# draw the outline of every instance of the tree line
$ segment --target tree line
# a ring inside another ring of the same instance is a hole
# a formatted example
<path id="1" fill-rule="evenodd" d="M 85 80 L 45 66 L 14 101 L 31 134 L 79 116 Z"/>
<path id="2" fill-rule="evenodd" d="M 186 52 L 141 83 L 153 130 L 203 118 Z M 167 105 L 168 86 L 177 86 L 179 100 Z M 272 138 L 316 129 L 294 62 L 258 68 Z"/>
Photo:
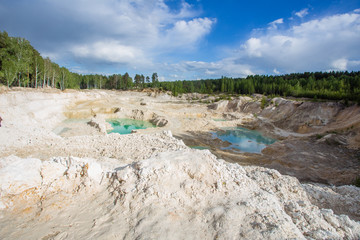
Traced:
<path id="1" fill-rule="evenodd" d="M 223 77 L 219 79 L 213 79 L 190 81 L 161 82 L 160 85 L 164 90 L 172 91 L 173 95 L 177 96 L 178 94 L 195 92 L 208 94 L 217 93 L 240 94 L 251 95 L 256 93 L 259 94 L 288 97 L 288 96 L 320 99 L 354 101 L 360 102 L 360 71 L 354 72 L 311 72 L 287 74 L 278 76 L 266 75 L 254 75 L 243 78 L 233 78 Z"/>
<path id="2" fill-rule="evenodd" d="M 140 74 L 136 74 L 133 79 L 128 73 L 108 75 L 90 74 L 84 75 L 72 72 L 67 69 L 51 61 L 48 57 L 43 58 L 37 50 L 31 46 L 30 42 L 23 38 L 19 37 L 10 37 L 5 31 L 0 33 L 0 83 L 10 87 L 14 86 L 39 88 L 40 87 L 51 87 L 63 90 L 67 88 L 78 89 L 120 89 L 124 90 L 151 87 L 160 88 L 167 91 L 171 91 L 174 96 L 184 93 L 191 93 L 195 92 L 209 94 L 217 93 L 238 94 L 243 94 L 250 95 L 255 93 L 276 96 L 284 96 L 303 97 L 317 99 L 356 101 L 360 103 L 360 71 L 356 72 L 311 72 L 287 74 L 278 76 L 266 75 L 254 75 L 243 78 L 234 78 L 222 77 L 218 79 L 171 81 L 159 82 L 157 73 L 153 73 L 151 77 Z"/>
<path id="3" fill-rule="evenodd" d="M 20 37 L 10 37 L 6 31 L 0 33 L 0 83 L 10 87 L 16 86 L 21 87 L 31 87 L 35 88 L 44 87 L 51 87 L 63 90 L 67 88 L 78 89 L 90 89 L 94 88 L 103 89 L 121 89 L 126 90 L 135 88 L 154 87 L 158 87 L 159 82 L 157 73 L 153 73 L 151 77 L 142 75 L 136 74 L 134 78 L 130 77 L 128 73 L 122 74 L 105 75 L 93 74 L 84 75 L 71 72 L 66 67 L 61 67 L 57 64 L 51 61 L 48 57 L 43 58 L 37 50 L 32 46 L 28 40 Z"/>

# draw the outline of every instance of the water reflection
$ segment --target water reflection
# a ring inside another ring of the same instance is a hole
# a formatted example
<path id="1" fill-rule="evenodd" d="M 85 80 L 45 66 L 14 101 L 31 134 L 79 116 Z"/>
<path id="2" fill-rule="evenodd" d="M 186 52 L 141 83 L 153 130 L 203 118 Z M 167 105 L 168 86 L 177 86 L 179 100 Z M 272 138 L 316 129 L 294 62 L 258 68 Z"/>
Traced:
<path id="1" fill-rule="evenodd" d="M 259 132 L 240 127 L 235 128 L 228 128 L 223 131 L 218 131 L 220 132 L 213 133 L 213 137 L 221 139 L 223 141 L 229 141 L 232 145 L 228 147 L 222 149 L 227 149 L 238 150 L 242 152 L 256 153 L 260 153 L 266 146 L 271 144 L 275 142 L 275 139 L 268 138 L 264 136 Z"/>

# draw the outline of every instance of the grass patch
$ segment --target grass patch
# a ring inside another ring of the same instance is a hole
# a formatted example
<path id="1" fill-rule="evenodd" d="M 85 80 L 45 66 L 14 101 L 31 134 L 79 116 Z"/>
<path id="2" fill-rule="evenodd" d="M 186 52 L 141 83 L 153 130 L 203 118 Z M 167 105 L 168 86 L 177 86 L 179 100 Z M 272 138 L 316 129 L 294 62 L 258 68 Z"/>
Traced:
<path id="1" fill-rule="evenodd" d="M 227 100 L 231 101 L 232 99 L 231 95 L 221 95 L 215 99 L 214 102 L 217 102 L 223 100 Z"/>

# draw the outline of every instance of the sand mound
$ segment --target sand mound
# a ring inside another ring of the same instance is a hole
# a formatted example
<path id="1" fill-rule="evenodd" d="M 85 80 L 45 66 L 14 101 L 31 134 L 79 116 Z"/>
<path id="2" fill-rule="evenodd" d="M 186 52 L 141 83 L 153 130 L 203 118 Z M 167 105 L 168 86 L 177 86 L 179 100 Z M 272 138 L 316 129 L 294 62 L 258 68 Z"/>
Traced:
<path id="1" fill-rule="evenodd" d="M 333 214 L 332 210 L 320 209 L 311 203 L 302 185 L 294 178 L 280 175 L 277 171 L 256 167 L 244 167 L 219 160 L 208 151 L 186 149 L 178 151 L 161 153 L 149 159 L 127 165 L 114 167 L 109 164 L 91 159 L 69 158 L 55 158 L 45 162 L 35 159 L 22 159 L 14 157 L 0 159 L 1 168 L 0 175 L 1 189 L 2 217 L 0 221 L 0 238 L 5 239 L 88 239 L 92 238 L 103 239 L 197 239 L 201 238 L 242 239 L 283 239 L 287 238 L 302 239 L 306 238 L 323 239 L 354 239 L 360 236 L 360 224 L 353 221 L 344 215 L 340 216 Z M 29 163 L 35 167 L 29 168 Z M 16 228 L 20 223 L 22 228 Z"/>

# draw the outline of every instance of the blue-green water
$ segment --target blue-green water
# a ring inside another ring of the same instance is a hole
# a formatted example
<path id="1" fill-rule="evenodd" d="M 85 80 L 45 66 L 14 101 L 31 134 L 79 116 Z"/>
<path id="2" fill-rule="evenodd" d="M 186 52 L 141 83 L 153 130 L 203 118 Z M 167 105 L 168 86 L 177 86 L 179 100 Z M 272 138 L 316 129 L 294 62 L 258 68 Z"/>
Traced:
<path id="1" fill-rule="evenodd" d="M 268 145 L 272 144 L 277 140 L 269 138 L 264 136 L 259 132 L 240 127 L 230 128 L 223 129 L 226 131 L 221 131 L 213 133 L 213 137 L 221 139 L 223 141 L 229 141 L 232 145 L 223 149 L 228 149 L 237 150 L 241 152 L 257 153 L 261 153 L 262 150 Z"/>
<path id="2" fill-rule="evenodd" d="M 109 123 L 110 123 L 113 128 L 109 133 L 129 134 L 130 134 L 132 130 L 141 129 L 143 129 L 155 127 L 152 123 L 145 121 L 130 119 L 111 119 L 106 121 Z"/>

